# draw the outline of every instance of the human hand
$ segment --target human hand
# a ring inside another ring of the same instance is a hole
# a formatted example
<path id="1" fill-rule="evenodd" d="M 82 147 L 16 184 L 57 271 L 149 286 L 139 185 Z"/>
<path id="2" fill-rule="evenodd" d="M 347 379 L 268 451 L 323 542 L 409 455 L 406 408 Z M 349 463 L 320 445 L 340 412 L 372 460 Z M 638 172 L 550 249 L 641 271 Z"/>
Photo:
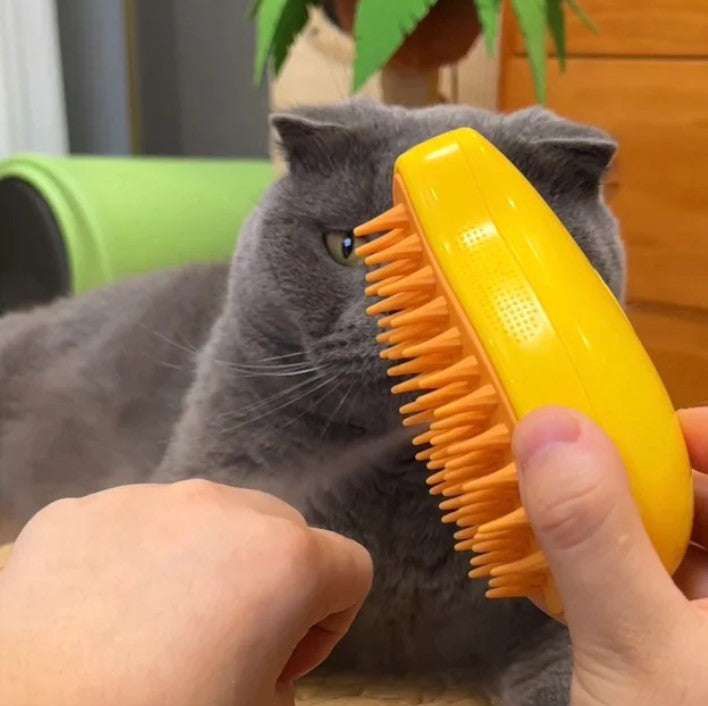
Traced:
<path id="1" fill-rule="evenodd" d="M 348 629 L 371 585 L 372 567 L 368 553 L 355 542 L 327 531 L 308 528 L 302 516 L 290 506 L 265 494 L 194 480 L 167 485 L 124 486 L 82 498 L 62 500 L 40 511 L 23 530 L 0 577 L 0 702 L 17 706 L 113 706 L 240 706 L 272 706 L 293 703 L 292 682 L 319 664 Z"/>
<path id="2" fill-rule="evenodd" d="M 614 445 L 597 426 L 578 413 L 550 407 L 533 413 L 519 424 L 514 440 L 514 451 L 518 462 L 522 498 L 539 543 L 547 557 L 562 601 L 573 648 L 572 706 L 665 706 L 672 704 L 703 706 L 708 703 L 708 552 L 708 409 L 685 410 L 679 414 L 694 470 L 696 506 L 693 542 L 673 581 L 663 567 L 646 534 L 629 490 L 626 472 Z"/>

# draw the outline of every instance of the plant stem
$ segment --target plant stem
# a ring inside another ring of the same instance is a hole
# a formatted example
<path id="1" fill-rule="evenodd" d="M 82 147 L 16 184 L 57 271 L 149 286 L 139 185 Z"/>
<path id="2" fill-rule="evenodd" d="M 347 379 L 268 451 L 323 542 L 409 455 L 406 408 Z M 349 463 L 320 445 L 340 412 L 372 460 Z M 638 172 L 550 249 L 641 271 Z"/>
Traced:
<path id="1" fill-rule="evenodd" d="M 419 72 L 386 66 L 381 71 L 382 99 L 384 103 L 411 107 L 427 105 L 439 102 L 439 70 L 435 69 L 424 72 Z"/>

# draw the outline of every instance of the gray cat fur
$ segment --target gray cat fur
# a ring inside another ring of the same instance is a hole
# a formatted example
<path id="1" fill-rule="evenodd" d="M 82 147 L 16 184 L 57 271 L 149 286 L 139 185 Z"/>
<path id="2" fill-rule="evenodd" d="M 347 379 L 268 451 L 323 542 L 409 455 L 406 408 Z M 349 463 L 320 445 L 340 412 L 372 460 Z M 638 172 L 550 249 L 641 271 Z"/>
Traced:
<path id="1" fill-rule="evenodd" d="M 489 601 L 483 598 L 484 584 L 466 579 L 467 559 L 451 551 L 451 530 L 440 523 L 436 501 L 424 491 L 422 466 L 415 461 L 375 344 L 376 324 L 364 315 L 363 269 L 338 265 L 323 246 L 327 231 L 347 231 L 390 206 L 391 169 L 396 156 L 417 142 L 455 127 L 472 126 L 498 145 L 544 196 L 619 299 L 624 295 L 624 259 L 616 222 L 602 201 L 600 179 L 615 152 L 615 143 L 601 131 L 565 121 L 538 107 L 503 116 L 459 105 L 407 110 L 357 99 L 326 107 L 306 108 L 271 119 L 290 169 L 267 193 L 242 230 L 231 266 L 200 266 L 133 279 L 95 293 L 0 321 L 0 507 L 21 525 L 33 511 L 56 496 L 82 493 L 119 483 L 151 479 L 163 481 L 195 476 L 267 490 L 296 505 L 312 524 L 333 529 L 362 542 L 373 554 L 376 574 L 373 591 L 351 631 L 329 660 L 328 668 L 375 672 L 463 669 L 468 678 L 486 682 L 506 706 L 565 706 L 569 699 L 570 655 L 566 631 L 524 601 Z"/>

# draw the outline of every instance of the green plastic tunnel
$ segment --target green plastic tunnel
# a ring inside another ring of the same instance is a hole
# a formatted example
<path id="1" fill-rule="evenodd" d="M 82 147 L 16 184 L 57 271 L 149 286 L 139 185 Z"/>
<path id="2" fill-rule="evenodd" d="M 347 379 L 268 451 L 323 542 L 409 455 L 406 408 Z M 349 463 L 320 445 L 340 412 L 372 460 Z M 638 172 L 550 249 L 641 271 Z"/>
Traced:
<path id="1" fill-rule="evenodd" d="M 30 307 L 64 295 L 77 294 L 128 276 L 187 263 L 222 260 L 229 257 L 242 222 L 275 176 L 269 161 L 83 157 L 55 157 L 19 155 L 0 163 L 0 312 Z"/>

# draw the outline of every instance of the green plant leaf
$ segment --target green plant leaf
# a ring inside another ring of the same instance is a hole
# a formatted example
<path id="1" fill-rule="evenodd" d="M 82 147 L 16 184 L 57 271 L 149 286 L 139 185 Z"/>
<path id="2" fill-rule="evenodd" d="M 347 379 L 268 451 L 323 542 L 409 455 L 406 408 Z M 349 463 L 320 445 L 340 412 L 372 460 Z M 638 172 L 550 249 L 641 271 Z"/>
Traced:
<path id="1" fill-rule="evenodd" d="M 308 21 L 307 4 L 301 0 L 289 0 L 283 12 L 270 51 L 273 61 L 273 74 L 278 75 L 293 43 Z"/>
<path id="2" fill-rule="evenodd" d="M 564 8 L 563 7 L 564 0 L 547 0 L 547 16 L 549 29 L 553 39 L 559 64 L 562 72 L 566 66 L 565 20 Z"/>
<path id="3" fill-rule="evenodd" d="M 489 55 L 494 51 L 499 25 L 499 19 L 502 2 L 504 0 L 474 0 L 486 45 Z"/>
<path id="4" fill-rule="evenodd" d="M 598 33 L 598 28 L 591 19 L 585 12 L 582 8 L 577 0 L 567 0 L 568 4 L 584 25 L 591 31 L 595 33 Z"/>
<path id="5" fill-rule="evenodd" d="M 539 102 L 545 102 L 546 94 L 546 24 L 547 20 L 546 5 L 546 0 L 511 0 L 512 7 L 517 18 L 524 38 L 528 57 L 530 62 L 536 97 Z"/>
<path id="6" fill-rule="evenodd" d="M 437 0 L 359 0 L 354 25 L 354 34 L 356 50 L 354 65 L 353 90 L 357 91 L 370 77 L 384 66 L 402 44 L 404 40 L 427 14 Z"/>
<path id="7" fill-rule="evenodd" d="M 254 6 L 257 13 L 256 38 L 255 79 L 259 83 L 263 76 L 273 41 L 278 29 L 279 22 L 285 8 L 290 0 L 258 0 L 258 4 Z"/>
<path id="8" fill-rule="evenodd" d="M 246 17 L 251 20 L 255 18 L 259 10 L 260 5 L 261 5 L 263 0 L 253 0 L 249 6 L 246 13 Z"/>
<path id="9" fill-rule="evenodd" d="M 295 38 L 307 22 L 307 0 L 258 0 L 257 15 L 255 79 L 258 83 L 262 80 L 269 56 L 273 57 L 275 73 L 279 71 Z"/>

